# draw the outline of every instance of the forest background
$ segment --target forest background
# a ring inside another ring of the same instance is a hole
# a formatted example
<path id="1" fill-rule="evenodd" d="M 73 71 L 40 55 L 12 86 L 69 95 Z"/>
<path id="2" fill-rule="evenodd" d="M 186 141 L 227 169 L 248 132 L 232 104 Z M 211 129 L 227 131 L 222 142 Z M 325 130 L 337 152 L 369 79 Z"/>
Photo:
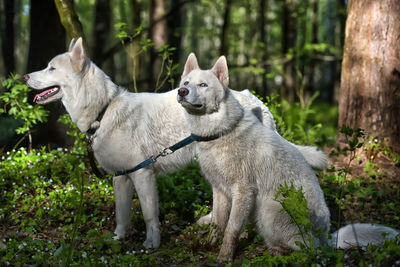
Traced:
<path id="1" fill-rule="evenodd" d="M 132 91 L 162 92 L 177 87 L 185 60 L 190 52 L 195 52 L 202 68 L 207 69 L 215 62 L 219 55 L 227 55 L 230 72 L 230 88 L 238 90 L 248 89 L 263 97 L 277 94 L 291 103 L 301 100 L 304 108 L 313 95 L 318 94 L 317 101 L 333 105 L 337 104 L 346 15 L 346 1 L 331 1 L 327 0 L 311 1 L 221 1 L 196 1 L 180 0 L 176 1 L 160 0 L 154 1 L 95 0 L 91 1 L 74 1 L 74 7 L 81 23 L 88 50 L 88 56 L 111 77 L 114 82 Z M 65 31 L 53 1 L 17 1 L 2 1 L 0 12 L 2 21 L 1 32 L 0 77 L 6 77 L 11 73 L 23 74 L 45 68 L 49 60 L 57 54 L 65 51 L 71 37 Z M 60 112 L 51 116 L 46 128 L 42 124 L 38 141 L 41 145 L 52 141 L 55 145 L 67 145 L 63 128 L 55 122 Z M 61 109 L 57 106 L 49 109 Z M 2 141 L 3 146 L 5 141 L 3 136 Z"/>
<path id="2" fill-rule="evenodd" d="M 332 230 L 352 222 L 376 222 L 400 229 L 400 179 L 400 45 L 400 2 L 395 0 L 376 1 L 372 0 L 212 0 L 0 0 L 0 77 L 3 86 L 0 90 L 0 145 L 1 149 L 0 174 L 0 265 L 34 264 L 39 265 L 130 265 L 214 265 L 218 249 L 206 245 L 204 234 L 207 230 L 194 225 L 195 220 L 210 210 L 211 192 L 195 164 L 177 172 L 157 179 L 160 196 L 160 215 L 163 245 L 159 250 L 143 251 L 144 225 L 138 197 L 134 195 L 132 219 L 134 233 L 126 242 L 113 241 L 111 232 L 115 226 L 111 179 L 101 180 L 92 174 L 87 163 L 84 136 L 74 127 L 60 102 L 42 107 L 31 104 L 34 94 L 19 81 L 23 74 L 45 68 L 52 57 L 66 51 L 72 37 L 83 36 L 90 59 L 107 73 L 115 83 L 133 92 L 164 92 L 177 87 L 185 60 L 190 52 L 196 53 L 201 68 L 209 69 L 221 54 L 227 57 L 230 76 L 230 88 L 238 90 L 249 89 L 267 104 L 273 114 L 280 134 L 294 143 L 320 146 L 330 155 L 331 167 L 318 175 L 332 215 Z M 400 257 L 400 239 L 385 243 L 383 247 L 370 246 L 366 252 L 356 247 L 343 251 L 330 248 L 306 248 L 300 252 L 276 257 L 268 253 L 260 237 L 248 226 L 246 240 L 241 240 L 234 264 L 310 265 L 317 262 L 322 265 L 347 264 L 397 265 Z M 294 210 L 300 207 L 301 201 L 294 199 Z"/>

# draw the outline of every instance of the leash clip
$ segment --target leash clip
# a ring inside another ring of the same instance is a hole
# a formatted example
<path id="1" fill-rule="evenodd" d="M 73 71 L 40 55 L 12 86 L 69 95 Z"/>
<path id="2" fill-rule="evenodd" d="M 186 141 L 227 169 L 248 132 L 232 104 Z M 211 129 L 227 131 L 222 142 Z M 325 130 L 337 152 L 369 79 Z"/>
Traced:
<path id="1" fill-rule="evenodd" d="M 165 148 L 165 149 L 155 156 L 152 156 L 152 158 L 155 162 L 159 157 L 164 157 L 169 155 L 173 153 L 173 151 L 169 148 Z"/>

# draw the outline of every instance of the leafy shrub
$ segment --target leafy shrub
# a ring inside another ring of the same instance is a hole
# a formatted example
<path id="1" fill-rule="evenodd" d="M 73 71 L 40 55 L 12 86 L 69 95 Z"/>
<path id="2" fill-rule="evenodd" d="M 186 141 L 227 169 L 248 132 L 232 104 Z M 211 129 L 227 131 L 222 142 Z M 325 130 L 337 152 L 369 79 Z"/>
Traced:
<path id="1" fill-rule="evenodd" d="M 26 134 L 23 138 L 27 135 L 29 138 L 30 149 L 32 149 L 32 130 L 33 126 L 39 122 L 43 122 L 47 121 L 47 112 L 42 106 L 38 105 L 32 105 L 28 103 L 28 99 L 27 95 L 30 90 L 28 86 L 21 82 L 19 76 L 15 75 L 5 80 L 2 84 L 4 87 L 10 90 L 5 92 L 0 96 L 0 100 L 4 102 L 4 108 L 0 108 L 0 114 L 6 113 L 15 118 L 23 121 L 23 125 L 17 128 L 16 131 L 19 134 Z M 15 147 L 17 147 L 20 142 L 18 142 Z M 9 106 L 9 109 L 6 108 Z"/>

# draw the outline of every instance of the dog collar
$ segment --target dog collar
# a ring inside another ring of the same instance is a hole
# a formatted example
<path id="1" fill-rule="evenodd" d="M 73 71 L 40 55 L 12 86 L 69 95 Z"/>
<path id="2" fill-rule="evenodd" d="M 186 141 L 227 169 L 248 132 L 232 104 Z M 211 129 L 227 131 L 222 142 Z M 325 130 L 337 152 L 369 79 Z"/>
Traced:
<path id="1" fill-rule="evenodd" d="M 99 113 L 95 120 L 96 123 L 96 120 L 100 124 L 103 117 L 109 105 L 109 103 L 107 103 Z M 91 137 L 92 136 L 93 136 L 99 127 L 93 127 L 89 128 L 86 132 L 87 136 Z"/>

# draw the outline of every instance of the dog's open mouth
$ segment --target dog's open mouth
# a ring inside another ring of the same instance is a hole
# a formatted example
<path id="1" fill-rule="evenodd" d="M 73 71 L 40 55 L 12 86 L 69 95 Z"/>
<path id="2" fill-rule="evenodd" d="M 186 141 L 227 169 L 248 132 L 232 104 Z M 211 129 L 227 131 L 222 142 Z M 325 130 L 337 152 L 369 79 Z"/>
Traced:
<path id="1" fill-rule="evenodd" d="M 50 86 L 52 87 L 45 88 L 44 91 L 39 94 L 37 94 L 34 98 L 33 102 L 35 102 L 39 104 L 42 104 L 47 103 L 53 100 L 55 100 L 55 96 L 60 92 L 60 87 L 58 86 Z"/>

